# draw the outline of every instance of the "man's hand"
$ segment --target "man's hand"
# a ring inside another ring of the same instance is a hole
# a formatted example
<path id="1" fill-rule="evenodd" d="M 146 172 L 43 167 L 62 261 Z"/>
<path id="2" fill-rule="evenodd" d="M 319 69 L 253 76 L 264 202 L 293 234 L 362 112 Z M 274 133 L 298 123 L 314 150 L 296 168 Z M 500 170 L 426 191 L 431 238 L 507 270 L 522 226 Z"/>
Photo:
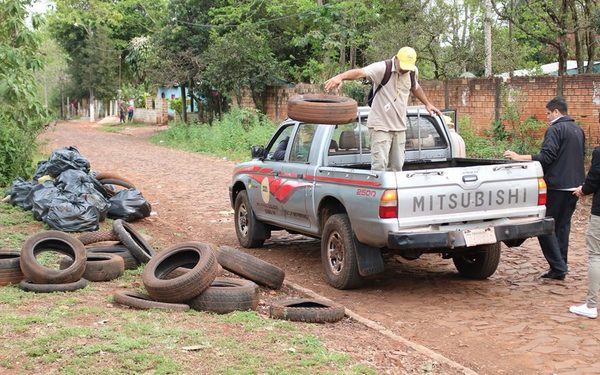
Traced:
<path id="1" fill-rule="evenodd" d="M 336 89 L 341 88 L 343 81 L 340 76 L 342 75 L 336 75 L 325 82 L 325 89 L 326 91 L 330 91 Z"/>
<path id="2" fill-rule="evenodd" d="M 581 198 L 586 195 L 582 192 L 582 186 L 580 186 L 576 188 L 576 189 L 573 193 L 573 195 L 578 196 L 576 197 Z"/>
<path id="3" fill-rule="evenodd" d="M 506 150 L 503 155 L 503 156 L 512 160 L 520 160 L 518 159 L 520 155 L 515 152 L 510 150 Z"/>
<path id="4" fill-rule="evenodd" d="M 426 108 L 428 112 L 432 115 L 436 114 L 441 116 L 442 115 L 443 115 L 441 111 L 436 107 L 432 104 L 431 103 L 427 105 L 426 104 Z"/>

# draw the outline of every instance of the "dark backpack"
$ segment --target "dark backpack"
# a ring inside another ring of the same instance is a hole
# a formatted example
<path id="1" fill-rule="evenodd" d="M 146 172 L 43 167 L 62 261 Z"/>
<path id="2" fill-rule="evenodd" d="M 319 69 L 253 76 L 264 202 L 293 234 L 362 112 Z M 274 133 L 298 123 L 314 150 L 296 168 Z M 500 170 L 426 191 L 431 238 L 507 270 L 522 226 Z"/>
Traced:
<path id="1" fill-rule="evenodd" d="M 391 77 L 392 69 L 392 59 L 387 59 L 389 60 L 385 60 L 386 68 L 383 79 L 374 91 L 372 86 L 368 95 L 368 101 L 367 99 L 368 106 L 371 106 L 375 96 L 380 89 L 385 85 L 386 85 Z M 411 92 L 415 86 L 415 71 L 410 71 Z"/>

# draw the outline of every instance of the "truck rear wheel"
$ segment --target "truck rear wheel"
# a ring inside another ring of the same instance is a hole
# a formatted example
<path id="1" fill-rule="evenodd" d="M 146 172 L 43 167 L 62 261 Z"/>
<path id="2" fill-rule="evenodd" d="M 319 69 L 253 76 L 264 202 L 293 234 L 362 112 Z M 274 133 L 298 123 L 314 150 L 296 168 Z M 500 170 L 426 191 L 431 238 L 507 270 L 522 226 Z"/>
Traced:
<path id="1" fill-rule="evenodd" d="M 469 249 L 465 252 L 454 256 L 453 259 L 454 264 L 461 276 L 472 279 L 485 279 L 492 275 L 497 269 L 500 259 L 500 243 L 493 244 L 476 246 Z"/>
<path id="2" fill-rule="evenodd" d="M 323 235 L 321 241 L 321 258 L 327 281 L 330 285 L 338 289 L 351 289 L 359 287 L 362 283 L 363 279 L 359 273 L 356 249 L 356 243 L 348 216 L 345 214 L 335 214 L 328 218 L 324 227 Z"/>
<path id="3" fill-rule="evenodd" d="M 269 236 L 269 232 L 264 224 L 257 220 L 251 207 L 249 201 L 246 190 L 242 190 L 238 194 L 235 201 L 235 224 L 236 234 L 240 245 L 246 248 L 252 248 L 261 247 Z"/>

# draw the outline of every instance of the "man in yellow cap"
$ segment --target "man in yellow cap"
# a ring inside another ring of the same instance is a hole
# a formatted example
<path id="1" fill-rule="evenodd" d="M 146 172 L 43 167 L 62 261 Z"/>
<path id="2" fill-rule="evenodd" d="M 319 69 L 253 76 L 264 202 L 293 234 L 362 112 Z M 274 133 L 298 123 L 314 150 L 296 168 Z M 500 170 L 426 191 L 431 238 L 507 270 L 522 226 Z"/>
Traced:
<path id="1" fill-rule="evenodd" d="M 406 111 L 408 103 L 408 99 L 411 92 L 425 105 L 430 114 L 441 114 L 440 110 L 431 103 L 418 83 L 418 70 L 415 64 L 417 56 L 415 50 L 410 47 L 402 47 L 392 59 L 390 80 L 379 88 L 373 100 L 367 123 L 370 135 L 371 145 L 372 170 L 384 170 L 401 171 L 404 163 L 407 121 Z M 354 80 L 366 78 L 372 82 L 374 89 L 383 81 L 386 71 L 386 61 L 380 61 L 362 68 L 352 69 L 336 75 L 325 82 L 325 90 L 328 91 L 339 88 L 344 80 Z"/>

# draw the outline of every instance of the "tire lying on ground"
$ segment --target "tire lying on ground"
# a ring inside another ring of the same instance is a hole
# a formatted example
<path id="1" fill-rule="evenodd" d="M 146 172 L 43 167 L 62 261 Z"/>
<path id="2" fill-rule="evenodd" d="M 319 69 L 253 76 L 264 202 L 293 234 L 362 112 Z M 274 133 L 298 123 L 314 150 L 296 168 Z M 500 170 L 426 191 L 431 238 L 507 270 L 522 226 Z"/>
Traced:
<path id="1" fill-rule="evenodd" d="M 74 283 L 81 279 L 85 269 L 87 255 L 83 244 L 77 239 L 63 232 L 51 230 L 45 232 L 41 232 L 29 237 L 22 246 L 20 260 L 20 266 L 26 280 L 33 283 L 42 284 L 63 284 Z M 37 257 L 39 254 L 48 251 L 54 251 L 66 255 L 75 261 L 67 268 L 63 270 L 49 268 L 44 266 L 38 262 Z"/>
<path id="2" fill-rule="evenodd" d="M 176 303 L 170 303 L 160 302 L 152 300 L 150 296 L 139 292 L 123 290 L 116 292 L 113 296 L 114 301 L 119 304 L 139 309 L 153 309 L 151 308 L 175 311 L 186 311 L 190 309 L 190 306 L 186 304 Z"/>
<path id="3" fill-rule="evenodd" d="M 18 284 L 24 277 L 20 267 L 20 253 L 15 250 L 0 250 L 0 286 L 11 284 Z"/>
<path id="4" fill-rule="evenodd" d="M 88 255 L 93 254 L 102 253 L 118 255 L 123 259 L 124 263 L 124 267 L 126 270 L 133 269 L 138 269 L 139 263 L 135 257 L 131 253 L 128 248 L 121 244 L 114 244 L 116 245 L 104 246 L 90 246 L 86 248 Z"/>
<path id="5" fill-rule="evenodd" d="M 245 278 L 253 281 L 261 285 L 264 285 L 274 289 L 279 289 L 283 283 L 285 276 L 285 272 L 280 268 L 251 255 L 228 246 L 220 246 L 216 253 L 218 262 L 225 269 Z"/>
<path id="6" fill-rule="evenodd" d="M 182 302 L 191 300 L 209 287 L 216 277 L 219 269 L 217 261 L 211 246 L 201 242 L 184 242 L 171 247 L 154 256 L 145 267 L 141 277 L 147 291 L 152 299 L 162 302 Z M 169 278 L 172 271 L 180 267 L 191 269 L 177 277 Z"/>
<path id="7" fill-rule="evenodd" d="M 236 278 L 217 277 L 212 283 L 210 287 L 201 294 L 188 302 L 188 303 L 193 310 L 213 312 L 223 314 L 236 311 L 256 310 L 259 301 L 258 294 L 258 286 L 253 282 L 248 280 Z"/>
<path id="8" fill-rule="evenodd" d="M 39 293 L 47 293 L 60 292 L 73 291 L 84 288 L 87 284 L 87 280 L 82 278 L 74 282 L 66 283 L 47 284 L 39 283 L 32 283 L 27 280 L 23 280 L 19 283 L 19 287 L 24 290 L 27 291 Z"/>
<path id="9" fill-rule="evenodd" d="M 104 186 L 105 190 L 110 197 L 117 193 L 116 189 L 112 188 L 112 189 L 108 186 L 118 186 L 127 189 L 132 189 L 136 186 L 130 181 L 116 174 L 109 172 L 100 172 L 96 174 L 96 179 Z"/>
<path id="10" fill-rule="evenodd" d="M 277 301 L 273 301 L 270 306 L 270 316 L 271 318 L 312 323 L 323 323 L 327 322 L 332 323 L 341 320 L 345 314 L 345 310 L 343 306 L 321 300 L 300 298 L 286 299 Z"/>
<path id="11" fill-rule="evenodd" d="M 117 235 L 119 239 L 129 250 L 133 256 L 137 259 L 139 263 L 147 263 L 156 253 L 150 244 L 144 239 L 142 235 L 135 230 L 132 225 L 120 219 L 113 221 L 113 230 Z"/>
<path id="12" fill-rule="evenodd" d="M 89 281 L 101 282 L 104 281 L 109 281 L 117 278 L 124 273 L 124 261 L 122 257 L 116 254 L 104 253 L 96 253 L 92 254 L 88 253 L 86 263 L 85 271 L 83 275 L 83 278 Z M 72 259 L 64 256 L 60 263 L 60 268 L 65 269 L 72 263 Z"/>
<path id="13" fill-rule="evenodd" d="M 305 94 L 294 96 L 288 100 L 288 117 L 295 120 L 309 123 L 324 124 L 344 124 L 352 122 L 357 116 L 357 102 L 353 99 L 348 97 L 320 94 Z"/>
<path id="14" fill-rule="evenodd" d="M 85 245 L 87 245 L 99 242 L 112 241 L 119 241 L 119 238 L 115 232 L 111 230 L 112 231 L 99 231 L 84 233 L 77 238 Z"/>

